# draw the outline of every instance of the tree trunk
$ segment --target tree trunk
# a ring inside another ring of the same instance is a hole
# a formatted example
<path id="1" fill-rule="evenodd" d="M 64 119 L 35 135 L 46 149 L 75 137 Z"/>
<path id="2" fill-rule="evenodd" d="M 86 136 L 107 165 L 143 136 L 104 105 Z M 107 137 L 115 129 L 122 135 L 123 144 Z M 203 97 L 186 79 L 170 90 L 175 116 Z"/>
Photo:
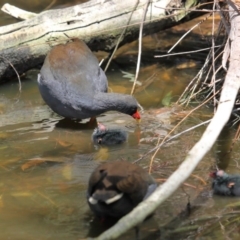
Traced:
<path id="1" fill-rule="evenodd" d="M 193 0 L 184 1 L 184 8 L 176 10 L 171 9 L 172 7 L 179 8 L 183 7 L 183 3 L 173 0 L 154 0 L 150 2 L 149 0 L 127 0 L 115 1 L 111 0 L 107 1 L 92 0 L 92 1 L 63 9 L 45 11 L 37 15 L 29 13 L 26 18 L 32 17 L 30 19 L 14 24 L 2 27 L 0 29 L 1 36 L 0 45 L 1 62 L 0 67 L 0 82 L 6 81 L 10 77 L 16 76 L 14 69 L 20 74 L 42 63 L 47 53 L 53 46 L 61 43 L 65 43 L 71 39 L 76 38 L 83 39 L 89 46 L 94 51 L 100 50 L 111 51 L 114 47 L 123 30 L 126 31 L 120 42 L 120 45 L 130 41 L 136 40 L 139 32 L 139 28 L 146 5 L 148 6 L 143 30 L 145 35 L 162 30 L 177 23 L 188 14 L 187 9 L 197 4 L 198 0 L 194 2 Z"/>

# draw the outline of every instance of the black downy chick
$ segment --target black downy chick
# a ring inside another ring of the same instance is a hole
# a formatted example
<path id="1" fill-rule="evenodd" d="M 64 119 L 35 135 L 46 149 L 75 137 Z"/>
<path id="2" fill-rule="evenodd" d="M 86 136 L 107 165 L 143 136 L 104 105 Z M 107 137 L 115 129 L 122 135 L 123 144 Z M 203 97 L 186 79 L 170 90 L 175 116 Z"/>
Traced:
<path id="1" fill-rule="evenodd" d="M 122 129 L 110 129 L 106 128 L 103 124 L 98 123 L 98 127 L 94 129 L 94 131 L 92 135 L 92 140 L 94 143 L 95 144 L 103 145 L 107 145 L 107 146 L 120 144 L 124 143 L 127 139 L 127 132 Z"/>
<path id="2" fill-rule="evenodd" d="M 240 196 L 240 175 L 232 175 L 228 174 L 222 170 L 220 170 L 210 173 L 210 175 L 213 179 L 212 185 L 213 193 L 218 195 L 231 196 Z"/>

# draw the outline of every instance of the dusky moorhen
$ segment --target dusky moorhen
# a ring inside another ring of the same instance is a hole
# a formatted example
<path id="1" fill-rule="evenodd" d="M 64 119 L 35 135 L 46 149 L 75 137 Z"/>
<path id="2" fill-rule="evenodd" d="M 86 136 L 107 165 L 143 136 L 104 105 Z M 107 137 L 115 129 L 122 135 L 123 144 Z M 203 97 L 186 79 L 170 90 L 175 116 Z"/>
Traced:
<path id="1" fill-rule="evenodd" d="M 228 174 L 222 170 L 220 170 L 210 173 L 210 175 L 213 179 L 212 185 L 213 191 L 213 193 L 218 195 L 233 196 L 240 196 L 240 175 L 232 175 Z"/>
<path id="2" fill-rule="evenodd" d="M 110 162 L 104 163 L 96 168 L 91 175 L 89 181 L 87 193 L 87 199 L 91 210 L 93 211 L 95 215 L 101 218 L 120 218 L 127 214 L 142 201 L 152 194 L 155 189 L 156 189 L 157 185 L 153 178 L 144 170 L 140 166 L 123 161 L 117 161 L 115 162 Z"/>
<path id="3" fill-rule="evenodd" d="M 113 145 L 120 144 L 126 141 L 127 139 L 127 132 L 122 129 L 110 129 L 106 128 L 103 124 L 99 123 L 98 122 L 98 127 L 94 129 L 92 136 L 92 142 L 93 140 L 94 144 L 105 145 Z"/>
<path id="4" fill-rule="evenodd" d="M 38 76 L 38 84 L 41 95 L 45 101 L 53 111 L 66 118 L 75 119 L 95 118 L 98 115 L 110 110 L 115 110 L 130 115 L 136 119 L 140 119 L 140 115 L 137 110 L 138 104 L 135 98 L 131 95 L 115 93 L 107 93 L 108 84 L 106 76 L 102 69 L 100 67 L 96 57 L 83 41 L 76 39 L 66 44 L 61 44 L 56 46 L 48 53 Z"/>

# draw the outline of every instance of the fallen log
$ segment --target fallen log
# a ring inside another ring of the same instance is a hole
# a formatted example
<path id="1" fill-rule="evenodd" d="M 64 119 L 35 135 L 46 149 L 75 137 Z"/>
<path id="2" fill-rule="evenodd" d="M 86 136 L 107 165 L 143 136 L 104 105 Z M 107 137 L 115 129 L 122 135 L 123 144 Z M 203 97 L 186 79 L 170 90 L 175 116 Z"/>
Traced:
<path id="1" fill-rule="evenodd" d="M 122 32 L 125 31 L 120 41 L 120 45 L 137 39 L 140 25 L 146 4 L 148 5 L 146 17 L 144 21 L 143 34 L 148 34 L 162 30 L 175 24 L 185 17 L 189 12 L 186 10 L 196 5 L 198 1 L 193 2 L 192 0 L 177 3 L 172 0 L 157 0 L 153 1 L 143 0 L 131 1 L 127 0 L 117 1 L 105 1 L 94 0 L 64 9 L 51 10 L 45 11 L 37 15 L 22 11 L 18 14 L 15 13 L 11 14 L 11 10 L 8 10 L 10 5 L 4 5 L 2 9 L 9 14 L 22 19 L 25 18 L 24 21 L 6 26 L 0 27 L 0 83 L 16 75 L 16 71 L 20 74 L 41 64 L 46 54 L 53 46 L 61 43 L 65 43 L 71 39 L 76 38 L 83 39 L 93 51 L 101 50 L 110 51 L 114 48 Z M 176 7 L 175 11 L 172 7 Z"/>

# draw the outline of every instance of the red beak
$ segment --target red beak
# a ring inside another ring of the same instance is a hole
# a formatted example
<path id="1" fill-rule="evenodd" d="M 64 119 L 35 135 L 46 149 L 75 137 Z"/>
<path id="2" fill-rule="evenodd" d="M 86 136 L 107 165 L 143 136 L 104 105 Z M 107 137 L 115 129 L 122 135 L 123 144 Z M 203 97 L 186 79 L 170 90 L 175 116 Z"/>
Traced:
<path id="1" fill-rule="evenodd" d="M 132 116 L 134 119 L 138 120 L 142 119 L 141 118 L 140 114 L 137 110 Z"/>

